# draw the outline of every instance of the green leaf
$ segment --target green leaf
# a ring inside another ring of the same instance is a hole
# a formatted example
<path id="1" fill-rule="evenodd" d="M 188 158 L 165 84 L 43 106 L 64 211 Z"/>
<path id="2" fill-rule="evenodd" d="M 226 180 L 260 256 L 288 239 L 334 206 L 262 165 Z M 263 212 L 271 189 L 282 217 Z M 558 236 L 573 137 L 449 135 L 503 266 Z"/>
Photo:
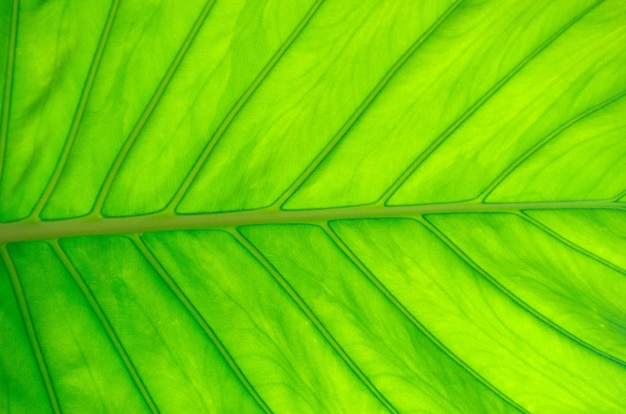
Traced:
<path id="1" fill-rule="evenodd" d="M 359 413 L 388 412 L 487 413 L 626 413 L 626 70 L 626 3 L 620 0 L 561 0 L 546 2 L 479 0 L 396 1 L 354 0 L 190 0 L 183 2 L 148 0 L 5 0 L 0 3 L 0 411 L 21 413 L 72 412 Z"/>

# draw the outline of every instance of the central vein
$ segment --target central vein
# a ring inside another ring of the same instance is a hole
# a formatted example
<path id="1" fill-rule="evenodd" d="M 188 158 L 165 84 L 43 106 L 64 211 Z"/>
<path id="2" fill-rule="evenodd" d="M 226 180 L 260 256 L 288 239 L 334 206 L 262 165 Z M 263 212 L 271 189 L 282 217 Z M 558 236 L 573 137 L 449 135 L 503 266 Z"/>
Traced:
<path id="1" fill-rule="evenodd" d="M 332 220 L 366 218 L 389 218 L 412 217 L 428 214 L 496 212 L 516 212 L 524 210 L 599 209 L 626 210 L 626 204 L 607 201 L 561 201 L 557 202 L 500 203 L 463 202 L 405 206 L 381 206 L 371 205 L 309 210 L 281 210 L 272 208 L 232 212 L 183 215 L 157 213 L 149 215 L 111 218 L 103 217 L 85 217 L 51 221 L 39 221 L 27 220 L 0 224 L 0 243 L 34 240 L 54 239 L 66 237 L 115 234 L 133 234 L 154 231 L 163 231 L 211 228 L 225 228 L 258 224 L 307 223 L 320 223 Z"/>

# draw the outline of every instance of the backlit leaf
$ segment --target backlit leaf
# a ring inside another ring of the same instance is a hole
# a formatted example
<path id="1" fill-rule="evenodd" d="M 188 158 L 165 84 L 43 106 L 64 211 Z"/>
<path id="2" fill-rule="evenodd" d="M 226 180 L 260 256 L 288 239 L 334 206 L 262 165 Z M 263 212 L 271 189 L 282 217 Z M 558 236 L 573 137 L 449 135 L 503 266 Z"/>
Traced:
<path id="1" fill-rule="evenodd" d="M 15 413 L 182 413 L 406 413 L 626 413 L 626 107 L 626 3 L 620 0 L 560 0 L 545 2 L 478 0 L 208 0 L 168 1 L 148 0 L 2 0 L 0 6 L 0 411 Z"/>

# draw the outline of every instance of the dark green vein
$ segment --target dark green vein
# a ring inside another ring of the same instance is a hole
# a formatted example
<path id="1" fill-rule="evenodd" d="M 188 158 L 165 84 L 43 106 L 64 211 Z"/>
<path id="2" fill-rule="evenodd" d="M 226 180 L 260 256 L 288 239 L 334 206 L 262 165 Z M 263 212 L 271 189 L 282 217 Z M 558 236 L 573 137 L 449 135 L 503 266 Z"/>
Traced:
<path id="1" fill-rule="evenodd" d="M 489 283 L 508 298 L 546 325 L 586 349 L 621 366 L 626 366 L 626 362 L 603 351 L 562 327 L 544 315 L 532 306 L 527 303 L 508 289 L 473 260 L 438 228 L 425 217 L 421 217 L 415 220 L 424 225 L 427 229 L 471 268 L 479 274 Z"/>
<path id="2" fill-rule="evenodd" d="M 272 412 L 268 405 L 266 404 L 234 360 L 226 348 L 217 335 L 180 288 L 167 272 L 138 235 L 129 236 L 137 248 L 170 289 L 212 342 L 227 364 L 247 391 L 263 411 L 267 413 Z"/>
<path id="3" fill-rule="evenodd" d="M 410 373 L 424 382 L 420 387 L 422 392 L 433 399 L 445 400 L 461 414 L 464 410 L 459 406 L 458 401 L 450 400 L 450 396 L 446 390 L 432 384 L 430 379 L 425 377 L 425 372 L 404 362 L 398 354 L 392 349 L 382 344 L 376 344 L 385 346 L 393 355 L 395 360 L 403 364 Z M 349 262 L 360 270 L 361 269 L 354 261 L 352 253 L 342 241 L 336 239 L 336 235 L 329 227 L 326 221 L 316 223 L 308 224 L 316 229 L 321 229 L 327 237 L 331 239 L 331 243 L 338 247 Z M 375 334 L 371 326 L 363 320 L 358 321 L 363 325 L 369 334 Z M 360 319 L 356 312 L 352 314 L 357 318 Z M 371 280 L 377 289 L 381 289 Z M 378 338 L 372 338 L 373 341 L 378 341 Z M 419 352 L 425 352 L 420 349 Z"/>
<path id="4" fill-rule="evenodd" d="M 49 243 L 57 256 L 73 279 L 79 288 L 89 304 L 92 310 L 102 325 L 110 341 L 116 350 L 119 356 L 131 377 L 137 389 L 140 393 L 148 406 L 153 413 L 158 413 L 159 411 L 149 392 L 146 388 L 124 347 L 105 314 L 96 299 L 78 271 L 60 246 L 57 239 L 49 242 Z"/>
<path id="5" fill-rule="evenodd" d="M 574 125 L 591 115 L 607 107 L 626 96 L 626 90 L 617 94 L 602 102 L 590 107 L 568 120 L 562 124 L 552 132 L 537 142 L 523 153 L 496 177 L 491 184 L 489 184 L 481 194 L 476 197 L 477 201 L 483 202 L 495 189 L 499 185 L 516 169 L 529 158 L 543 147 L 549 142 Z"/>
<path id="6" fill-rule="evenodd" d="M 493 385 L 448 348 L 420 322 L 386 287 L 369 269 L 343 241 L 335 231 L 328 224 L 324 224 L 320 226 L 333 241 L 335 244 L 350 260 L 369 280 L 400 312 L 405 317 L 439 349 L 453 361 L 462 369 L 505 402 L 517 410 L 523 413 L 529 413 L 526 410 Z"/>
<path id="7" fill-rule="evenodd" d="M 184 196 L 217 143 L 230 126 L 240 111 L 258 88 L 265 80 L 276 65 L 289 49 L 317 12 L 324 0 L 317 0 L 312 6 L 294 30 L 281 46 L 230 110 L 217 129 L 211 137 L 187 174 L 183 182 L 168 204 L 163 210 L 167 212 L 173 213 Z"/>
<path id="8" fill-rule="evenodd" d="M 620 193 L 615 197 L 611 201 L 618 202 L 624 197 L 626 197 L 626 189 Z"/>
<path id="9" fill-rule="evenodd" d="M 130 150 L 154 111 L 161 99 L 196 37 L 213 6 L 216 0 L 209 0 L 204 6 L 194 24 L 190 30 L 152 97 L 118 153 L 115 160 L 104 181 L 92 208 L 90 215 L 99 216 L 103 205 L 112 184 L 119 170 Z"/>
<path id="10" fill-rule="evenodd" d="M 615 264 L 601 257 L 582 247 L 563 236 L 540 221 L 531 216 L 524 211 L 521 211 L 517 214 L 526 221 L 565 245 L 582 254 L 622 274 L 626 275 L 626 270 Z"/>
<path id="11" fill-rule="evenodd" d="M 357 122 L 368 109 L 388 83 L 409 59 L 430 37 L 457 8 L 465 0 L 457 0 L 412 44 L 387 72 L 365 99 L 341 128 L 327 144 L 323 149 L 309 165 L 290 186 L 271 206 L 281 207 L 299 188 L 304 182 L 323 161 Z"/>
<path id="12" fill-rule="evenodd" d="M 13 263 L 5 245 L 0 245 L 0 255 L 5 263 L 19 308 L 24 326 L 29 339 L 36 362 L 52 409 L 55 414 L 60 414 L 61 412 L 58 400 L 41 347 L 35 329 L 30 313 L 25 295 L 20 281 Z"/>
<path id="13" fill-rule="evenodd" d="M 238 230 L 230 230 L 230 234 L 259 262 L 278 284 L 289 296 L 298 307 L 311 322 L 337 354 L 352 371 L 355 375 L 379 401 L 386 408 L 393 413 L 398 413 L 397 409 L 388 401 L 365 374 L 359 368 L 317 317 L 296 291 L 280 273 L 258 249 Z"/>
<path id="14" fill-rule="evenodd" d="M 17 35 L 19 0 L 13 0 L 9 37 L 5 77 L 5 81 L 3 91 L 2 107 L 0 119 L 0 179 L 3 175 L 4 161 L 8 135 L 8 129 L 13 82 L 16 51 Z"/>
<path id="15" fill-rule="evenodd" d="M 449 137 L 500 90 L 531 61 L 547 48 L 563 34 L 605 0 L 600 0 L 595 3 L 573 18 L 521 61 L 486 92 L 424 150 L 404 171 L 375 203 L 385 205 L 393 195 L 400 187 L 425 160 Z"/>
<path id="16" fill-rule="evenodd" d="M 102 59 L 106 45 L 108 41 L 117 12 L 119 8 L 120 0 L 114 0 L 111 5 L 108 16 L 106 21 L 89 70 L 67 137 L 56 165 L 47 185 L 34 208 L 30 214 L 30 218 L 38 218 L 38 217 L 56 186 L 60 178 L 74 143 L 97 75 Z"/>

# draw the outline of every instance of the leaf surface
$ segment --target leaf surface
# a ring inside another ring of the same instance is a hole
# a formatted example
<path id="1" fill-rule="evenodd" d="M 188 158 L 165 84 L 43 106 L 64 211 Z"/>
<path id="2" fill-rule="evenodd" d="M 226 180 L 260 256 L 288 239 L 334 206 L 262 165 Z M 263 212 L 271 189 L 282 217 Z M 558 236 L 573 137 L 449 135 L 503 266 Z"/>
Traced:
<path id="1" fill-rule="evenodd" d="M 299 0 L 157 2 L 152 0 L 66 1 L 7 0 L 0 3 L 0 348 L 0 406 L 7 412 L 261 412 L 626 413 L 626 170 L 622 161 L 626 155 L 626 7 L 622 1 L 561 0 L 552 2 Z"/>

